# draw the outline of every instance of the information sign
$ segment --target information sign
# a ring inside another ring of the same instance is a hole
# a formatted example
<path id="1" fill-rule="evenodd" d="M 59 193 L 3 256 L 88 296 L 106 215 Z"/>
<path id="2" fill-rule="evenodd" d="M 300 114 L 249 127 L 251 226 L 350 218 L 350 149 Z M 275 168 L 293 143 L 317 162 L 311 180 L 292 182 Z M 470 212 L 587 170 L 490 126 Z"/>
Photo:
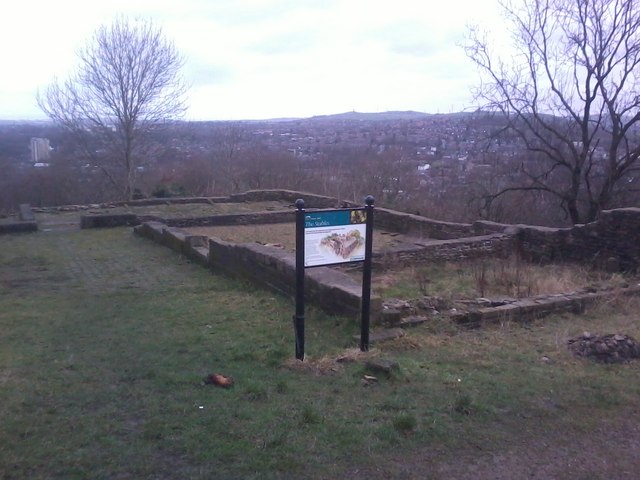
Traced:
<path id="1" fill-rule="evenodd" d="M 295 355 L 298 360 L 304 360 L 305 342 L 305 268 L 310 267 L 350 262 L 363 262 L 360 348 L 363 352 L 369 349 L 369 336 L 373 231 L 374 215 L 374 198 L 368 195 L 365 200 L 366 206 L 362 208 L 306 212 L 304 199 L 297 199 L 295 203 L 296 209 L 296 309 L 293 318 L 295 337 Z"/>
<path id="2" fill-rule="evenodd" d="M 364 209 L 329 210 L 314 212 L 305 212 L 304 221 L 304 246 L 305 250 L 304 267 L 310 267 L 364 261 L 365 257 L 366 229 L 366 213 Z"/>

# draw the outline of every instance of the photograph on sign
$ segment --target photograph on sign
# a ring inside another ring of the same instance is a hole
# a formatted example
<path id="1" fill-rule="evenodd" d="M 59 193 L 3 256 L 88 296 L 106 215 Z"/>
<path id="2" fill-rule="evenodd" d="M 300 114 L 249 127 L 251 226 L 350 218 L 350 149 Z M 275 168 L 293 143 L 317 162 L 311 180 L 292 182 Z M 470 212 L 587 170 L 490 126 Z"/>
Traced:
<path id="1" fill-rule="evenodd" d="M 363 261 L 365 256 L 366 224 L 366 213 L 361 209 L 352 209 L 350 210 L 337 210 L 305 213 L 305 267 L 309 267 L 354 262 Z"/>

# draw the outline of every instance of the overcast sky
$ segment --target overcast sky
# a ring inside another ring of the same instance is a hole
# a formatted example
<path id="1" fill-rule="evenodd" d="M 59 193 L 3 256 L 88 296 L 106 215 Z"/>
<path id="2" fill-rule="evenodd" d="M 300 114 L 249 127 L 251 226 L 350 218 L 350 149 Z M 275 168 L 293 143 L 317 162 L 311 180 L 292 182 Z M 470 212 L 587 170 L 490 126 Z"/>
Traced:
<path id="1" fill-rule="evenodd" d="M 470 88 L 477 80 L 477 72 L 459 46 L 468 23 L 499 25 L 496 0 L 106 0 L 98 2 L 83 0 L 17 0 L 4 3 L 0 23 L 0 119 L 28 119 L 45 118 L 35 103 L 36 91 L 45 87 L 55 75 L 64 79 L 74 67 L 76 51 L 84 45 L 99 25 L 109 24 L 117 14 L 150 18 L 158 23 L 187 59 L 183 76 L 191 85 L 187 118 L 199 120 L 230 120 L 309 116 L 349 111 L 370 112 L 393 110 L 413 110 L 431 113 L 459 111 L 472 106 Z"/>

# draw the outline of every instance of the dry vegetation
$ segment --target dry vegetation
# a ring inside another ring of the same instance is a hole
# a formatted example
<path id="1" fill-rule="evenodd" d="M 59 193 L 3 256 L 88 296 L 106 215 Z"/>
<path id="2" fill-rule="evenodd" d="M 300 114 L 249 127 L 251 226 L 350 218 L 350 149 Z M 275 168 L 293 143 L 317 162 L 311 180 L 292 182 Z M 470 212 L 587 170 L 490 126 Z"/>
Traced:
<path id="1" fill-rule="evenodd" d="M 465 298 L 506 296 L 516 298 L 523 298 L 537 295 L 567 293 L 590 286 L 613 285 L 622 285 L 626 280 L 622 275 L 593 270 L 577 264 L 551 264 L 543 265 L 528 263 L 515 256 L 502 259 L 484 259 L 426 264 L 398 269 L 391 268 L 377 273 L 373 276 L 374 291 L 383 296 L 409 299 L 424 296 L 436 296 Z"/>

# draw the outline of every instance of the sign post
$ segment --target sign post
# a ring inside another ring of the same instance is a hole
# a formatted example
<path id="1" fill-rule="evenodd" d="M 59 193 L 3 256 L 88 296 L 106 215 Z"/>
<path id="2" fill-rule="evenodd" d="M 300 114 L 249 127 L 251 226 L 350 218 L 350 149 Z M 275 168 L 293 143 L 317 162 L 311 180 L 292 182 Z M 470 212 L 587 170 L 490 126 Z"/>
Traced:
<path id="1" fill-rule="evenodd" d="M 305 334 L 304 315 L 305 267 L 305 217 L 304 200 L 299 199 L 295 201 L 296 211 L 296 308 L 294 318 L 295 344 L 295 354 L 297 360 L 304 360 L 304 348 Z"/>
<path id="2" fill-rule="evenodd" d="M 296 200 L 296 310 L 293 318 L 294 326 L 296 359 L 304 360 L 304 289 L 306 268 L 344 263 L 364 262 L 363 269 L 361 312 L 361 331 L 360 350 L 367 351 L 369 347 L 369 324 L 370 310 L 374 197 L 366 196 L 366 207 L 333 210 L 305 211 L 303 199 Z"/>
<path id="3" fill-rule="evenodd" d="M 365 254 L 363 268 L 362 293 L 362 308 L 361 325 L 360 350 L 364 352 L 369 350 L 369 334 L 370 312 L 371 282 L 372 260 L 373 224 L 374 197 L 370 195 L 365 198 L 366 205 L 365 209 L 366 217 Z"/>

